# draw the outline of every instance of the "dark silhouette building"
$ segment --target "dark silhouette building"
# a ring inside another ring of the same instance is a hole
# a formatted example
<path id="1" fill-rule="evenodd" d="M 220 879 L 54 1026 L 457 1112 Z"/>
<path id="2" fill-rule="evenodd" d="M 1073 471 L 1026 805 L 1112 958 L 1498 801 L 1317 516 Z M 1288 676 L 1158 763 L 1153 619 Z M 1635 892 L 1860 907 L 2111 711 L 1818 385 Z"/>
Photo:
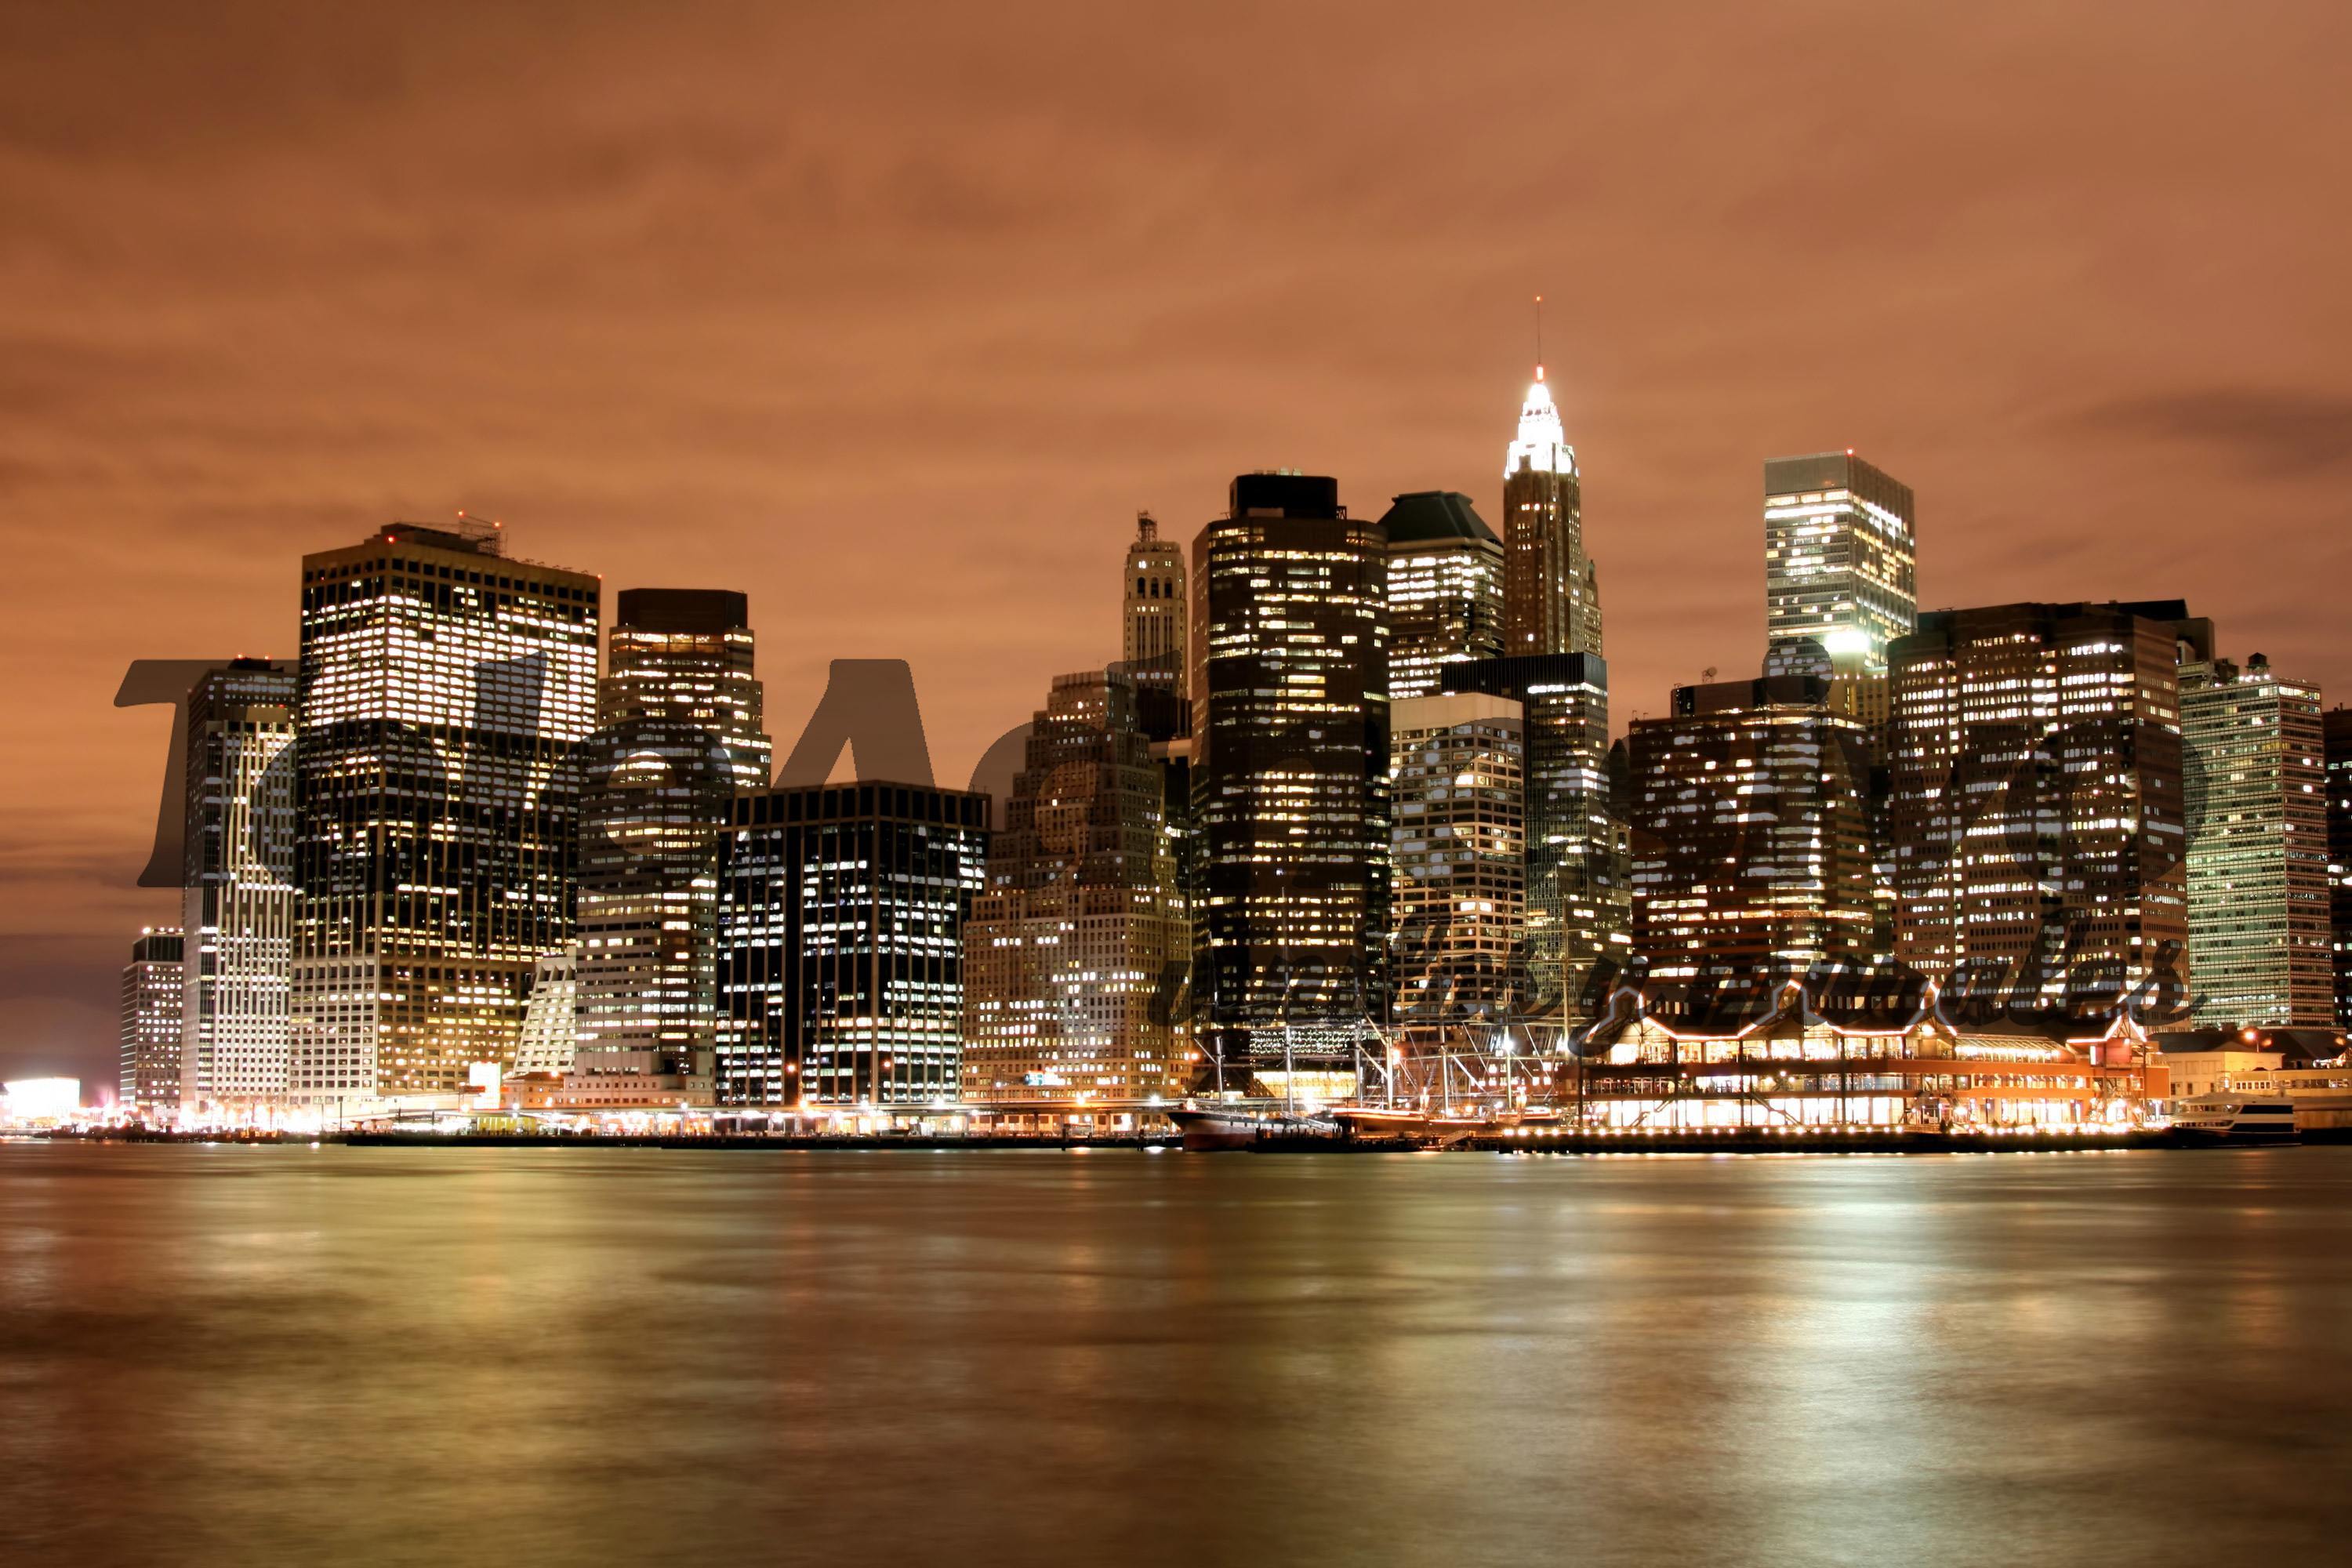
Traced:
<path id="1" fill-rule="evenodd" d="M 2327 816 L 2331 939 L 2336 1020 L 2337 1027 L 2352 1027 L 2352 710 L 2337 706 L 2323 714 Z"/>

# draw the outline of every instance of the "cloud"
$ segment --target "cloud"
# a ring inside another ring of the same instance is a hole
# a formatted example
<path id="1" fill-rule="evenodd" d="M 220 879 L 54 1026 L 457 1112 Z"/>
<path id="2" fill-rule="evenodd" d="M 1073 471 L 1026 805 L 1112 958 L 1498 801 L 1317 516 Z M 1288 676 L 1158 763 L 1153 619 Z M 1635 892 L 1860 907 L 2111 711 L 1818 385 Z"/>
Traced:
<path id="1" fill-rule="evenodd" d="M 2202 447 L 2245 472 L 2293 480 L 2352 470 L 2352 394 L 2283 387 L 2209 386 L 2119 398 L 2093 406 L 2074 417 L 2082 427 L 2133 445 L 2185 444 Z"/>

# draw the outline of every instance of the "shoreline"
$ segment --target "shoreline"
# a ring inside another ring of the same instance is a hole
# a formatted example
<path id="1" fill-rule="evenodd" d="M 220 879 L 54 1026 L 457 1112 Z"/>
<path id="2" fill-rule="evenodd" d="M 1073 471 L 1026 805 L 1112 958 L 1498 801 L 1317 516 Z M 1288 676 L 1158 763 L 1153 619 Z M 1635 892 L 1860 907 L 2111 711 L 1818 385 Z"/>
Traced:
<path id="1" fill-rule="evenodd" d="M 2119 1133 L 1960 1134 L 1871 1130 L 1832 1131 L 1739 1129 L 1709 1133 L 1640 1130 L 1481 1133 L 1443 1141 L 1271 1133 L 1245 1148 L 1219 1152 L 1302 1154 L 1412 1154 L 1462 1152 L 1541 1155 L 1978 1154 L 2309 1146 L 2352 1142 L 2352 1129 L 2310 1130 L 2293 1141 L 2257 1143 L 2232 1142 L 2167 1129 Z M 224 1146 L 340 1146 L 364 1148 L 625 1148 L 743 1152 L 995 1152 L 1182 1151 L 1179 1133 L 1067 1138 L 1041 1135 L 871 1135 L 443 1133 L 399 1131 L 307 1133 L 205 1133 L 112 1130 L 52 1131 L 25 1135 L 26 1142 Z"/>

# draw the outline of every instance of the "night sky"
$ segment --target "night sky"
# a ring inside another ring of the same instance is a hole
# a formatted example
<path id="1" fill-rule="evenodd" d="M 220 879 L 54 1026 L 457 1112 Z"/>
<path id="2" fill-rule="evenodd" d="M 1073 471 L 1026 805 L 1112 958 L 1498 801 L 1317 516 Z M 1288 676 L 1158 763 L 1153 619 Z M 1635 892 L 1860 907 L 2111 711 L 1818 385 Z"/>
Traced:
<path id="1" fill-rule="evenodd" d="M 1921 605 L 2185 595 L 2232 655 L 2352 689 L 2341 626 L 2352 521 L 2352 5 L 2202 3 L 1248 5 L 695 5 L 347 6 L 0 4 L 0 525 L 5 531 L 0 812 L 0 1077 L 52 1069 L 111 1080 L 117 973 L 140 924 L 177 919 L 174 895 L 138 888 L 162 775 L 169 712 L 110 706 L 129 659 L 294 653 L 298 559 L 394 520 L 496 515 L 521 554 L 636 584 L 747 590 L 781 756 L 839 656 L 910 660 L 943 783 L 1041 701 L 1050 676 L 1117 657 L 1118 563 L 1139 507 L 1189 541 L 1237 470 L 1285 466 L 1333 474 L 1358 515 L 1407 489 L 1463 489 L 1496 521 L 1503 457 L 1532 360 L 1530 296 L 1544 293 L 1549 374 L 1585 470 L 1586 541 L 1600 564 L 1618 725 L 1710 667 L 1745 675 L 1762 653 L 1761 460 L 1850 445 L 1919 493 Z"/>

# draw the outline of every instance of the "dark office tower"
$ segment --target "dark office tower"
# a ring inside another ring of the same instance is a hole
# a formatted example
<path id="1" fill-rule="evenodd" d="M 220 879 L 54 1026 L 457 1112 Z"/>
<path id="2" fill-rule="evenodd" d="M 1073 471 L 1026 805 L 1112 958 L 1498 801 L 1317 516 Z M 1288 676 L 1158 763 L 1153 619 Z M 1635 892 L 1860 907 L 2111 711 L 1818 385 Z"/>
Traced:
<path id="1" fill-rule="evenodd" d="M 2181 1006 L 2189 982 L 2179 663 L 2211 658 L 2211 629 L 2179 602 L 2026 604 L 1930 613 L 1889 648 L 1893 719 L 1888 811 L 1895 879 L 1897 957 L 1939 984 L 1954 1006 L 2096 1013 L 2145 985 L 2141 1002 L 2167 1010 Z"/>
<path id="2" fill-rule="evenodd" d="M 1581 521 L 1580 474 L 1539 364 L 1522 409 L 1517 435 L 1507 450 L 1505 491 L 1505 653 L 1513 656 L 1584 653 L 1598 657 L 1603 651 L 1597 570 L 1585 552 Z"/>
<path id="3" fill-rule="evenodd" d="M 1624 968 L 1632 919 L 1626 826 L 1611 804 L 1608 676 L 1605 662 L 1596 655 L 1570 653 L 1449 665 L 1444 672 L 1447 691 L 1481 692 L 1512 699 L 1522 705 L 1525 727 L 1526 937 L 1521 1008 L 1580 1016 L 1603 1005 L 1610 980 Z"/>
<path id="4" fill-rule="evenodd" d="M 2327 1028 L 2334 1021 L 2324 735 L 2319 688 L 2279 677 L 2257 653 L 2242 668 L 2225 658 L 2180 665 L 2181 720 L 2187 773 L 2189 943 L 2196 977 L 2193 1014 L 2200 1026 Z"/>
<path id="5" fill-rule="evenodd" d="M 736 796 L 720 856 L 719 1102 L 740 1105 L 898 1104 L 954 1099 L 959 1092 L 964 922 L 984 879 L 991 800 L 986 794 L 881 782 L 759 790 Z"/>
<path id="6" fill-rule="evenodd" d="M 1234 1089 L 1253 1071 L 1271 1086 L 1289 1066 L 1319 1089 L 1348 1070 L 1385 1009 L 1390 848 L 1385 541 L 1380 526 L 1346 518 L 1332 479 L 1257 472 L 1233 480 L 1229 515 L 1204 526 L 1193 543 L 1193 785 L 1199 837 L 1199 905 L 1195 908 L 1193 997 L 1197 1035 Z"/>
<path id="7" fill-rule="evenodd" d="M 1860 724 L 1830 709 L 1827 682 L 1812 677 L 1783 676 L 1675 689 L 1672 718 L 1634 721 L 1627 734 L 1632 815 L 1633 948 L 1655 1002 L 1701 1016 L 1759 1016 L 1770 1010 L 1780 984 L 1804 978 L 1816 992 L 1860 977 L 1874 963 L 1865 742 Z"/>
<path id="8" fill-rule="evenodd" d="M 1501 545 L 1465 494 L 1430 490 L 1399 495 L 1381 523 L 1389 539 L 1386 589 L 1391 630 L 1388 691 L 1391 700 L 1436 695 L 1443 691 L 1442 667 L 1451 663 L 1496 658 L 1503 652 L 1504 556 Z"/>
<path id="9" fill-rule="evenodd" d="M 2328 869 L 2336 1026 L 2352 1028 L 2352 709 L 2338 707 L 2323 714 L 2323 736 L 2327 807 Z"/>
<path id="10" fill-rule="evenodd" d="M 573 931 L 576 762 L 572 750 L 594 727 L 599 584 L 593 576 L 507 558 L 492 527 L 391 524 L 362 544 L 305 557 L 301 638 L 292 1098 L 326 1107 L 374 1095 L 454 1094 L 466 1085 L 469 1062 L 511 1062 L 536 958 L 564 947 Z"/>
<path id="11" fill-rule="evenodd" d="M 143 928 L 122 974 L 120 1021 L 118 1099 L 143 1120 L 166 1119 L 180 1109 L 184 1047 L 184 942 L 180 929 Z"/>
<path id="12" fill-rule="evenodd" d="M 247 1112 L 281 1102 L 287 1095 L 291 1052 L 290 988 L 294 937 L 294 745 L 297 684 L 293 670 L 269 660 L 239 658 L 202 677 L 192 689 L 187 716 L 185 857 L 183 892 L 186 998 L 180 1100 L 194 1110 Z"/>
<path id="13" fill-rule="evenodd" d="M 1776 646 L 1810 639 L 1820 644 L 1839 673 L 1884 674 L 1887 643 L 1912 631 L 1916 622 L 1915 499 L 1909 489 L 1849 451 L 1767 460 L 1763 476 L 1769 642 Z"/>
<path id="14" fill-rule="evenodd" d="M 1046 708 L 1035 714 L 1021 770 L 988 851 L 986 889 L 975 900 L 964 929 L 963 1098 L 972 1102 L 1075 1104 L 1138 1100 L 1182 1090 L 1184 1044 L 1172 1006 L 1190 960 L 1190 931 L 1162 812 L 1161 785 L 1138 713 L 1134 681 L 1119 672 L 1089 672 L 1055 678 Z"/>
<path id="15" fill-rule="evenodd" d="M 596 1055 L 584 1068 L 598 1073 L 709 1078 L 716 1029 L 717 857 L 735 792 L 766 785 L 772 763 L 744 595 L 726 591 L 638 589 L 620 593 L 600 693 L 599 730 L 582 750 L 577 1048 Z"/>

